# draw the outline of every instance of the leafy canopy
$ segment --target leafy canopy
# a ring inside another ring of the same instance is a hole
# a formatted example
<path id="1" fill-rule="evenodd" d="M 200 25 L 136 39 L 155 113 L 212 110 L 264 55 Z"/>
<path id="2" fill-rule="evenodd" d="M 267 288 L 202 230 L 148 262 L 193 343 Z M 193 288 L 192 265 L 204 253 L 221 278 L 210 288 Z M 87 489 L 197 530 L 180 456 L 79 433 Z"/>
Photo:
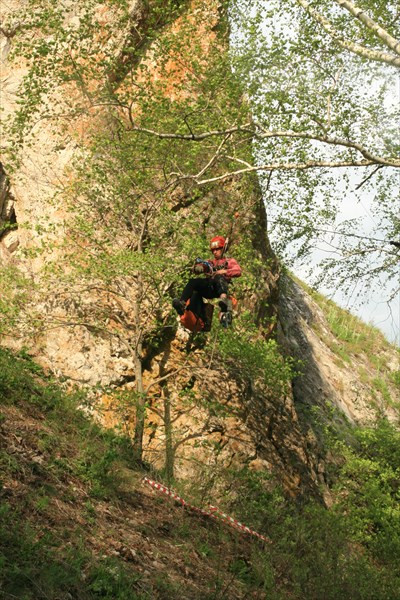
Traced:
<path id="1" fill-rule="evenodd" d="M 374 2 L 362 0 L 356 5 L 346 0 L 320 0 L 311 4 L 305 0 L 297 0 L 249 3 L 245 0 L 235 4 L 230 16 L 233 24 L 233 62 L 237 71 L 246 82 L 254 117 L 254 149 L 269 215 L 269 232 L 277 250 L 288 260 L 295 258 L 305 261 L 317 247 L 329 252 L 329 258 L 322 261 L 319 282 L 325 281 L 334 289 L 341 286 L 350 293 L 357 282 L 370 286 L 385 286 L 391 298 L 398 293 L 398 249 L 391 241 L 400 241 L 400 222 L 398 216 L 399 168 L 399 140 L 398 70 L 400 63 L 400 31 L 396 2 Z"/>

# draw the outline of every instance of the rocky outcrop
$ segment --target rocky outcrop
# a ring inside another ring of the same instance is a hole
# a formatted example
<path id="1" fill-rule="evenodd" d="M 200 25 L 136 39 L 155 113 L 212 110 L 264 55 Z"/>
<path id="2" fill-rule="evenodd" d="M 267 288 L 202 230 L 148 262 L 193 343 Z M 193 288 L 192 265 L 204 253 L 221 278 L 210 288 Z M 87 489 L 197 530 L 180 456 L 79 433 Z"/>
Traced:
<path id="1" fill-rule="evenodd" d="M 330 419 L 345 423 L 364 423 L 374 420 L 378 414 L 384 415 L 395 422 L 398 418 L 396 403 L 397 391 L 393 382 L 399 366 L 396 350 L 384 342 L 382 335 L 371 330 L 370 334 L 371 338 L 376 337 L 377 342 L 373 346 L 373 351 L 379 362 L 384 367 L 388 390 L 394 401 L 393 405 L 386 401 L 381 393 L 373 390 L 372 380 L 378 376 L 380 368 L 371 359 L 367 344 L 361 341 L 354 349 L 350 347 L 350 355 L 345 354 L 346 344 L 334 334 L 322 309 L 307 291 L 298 282 L 285 276 L 281 288 L 279 311 L 280 335 L 281 342 L 288 354 L 298 360 L 300 373 L 293 383 L 293 395 L 297 413 L 308 419 L 312 410 L 328 414 Z M 348 318 L 348 328 L 357 323 L 357 318 Z M 353 330 L 350 334 L 352 338 L 357 338 L 357 332 Z M 346 319 L 346 313 L 342 310 L 342 318 Z"/>
<path id="2" fill-rule="evenodd" d="M 10 191 L 10 183 L 2 165 L 0 162 L 0 252 L 3 257 L 4 255 L 4 260 L 18 248 L 19 242 L 18 236 L 15 231 L 16 219 L 14 200 Z"/>

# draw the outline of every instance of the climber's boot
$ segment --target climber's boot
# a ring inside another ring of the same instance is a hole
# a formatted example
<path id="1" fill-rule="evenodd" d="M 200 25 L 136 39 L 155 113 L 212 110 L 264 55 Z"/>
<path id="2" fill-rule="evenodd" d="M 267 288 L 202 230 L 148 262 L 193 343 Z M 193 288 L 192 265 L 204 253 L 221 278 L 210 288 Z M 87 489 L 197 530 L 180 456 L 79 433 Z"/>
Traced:
<path id="1" fill-rule="evenodd" d="M 221 298 L 218 304 L 220 308 L 221 313 L 225 313 L 228 312 L 232 313 L 232 302 L 230 298 Z"/>
<path id="2" fill-rule="evenodd" d="M 182 316 L 185 313 L 186 305 L 184 301 L 179 299 L 180 298 L 175 298 L 172 303 L 173 308 L 175 309 L 178 314 L 178 315 Z"/>
<path id="3" fill-rule="evenodd" d="M 219 301 L 220 313 L 219 317 L 221 325 L 225 328 L 229 327 L 232 323 L 233 316 L 232 311 L 232 302 L 230 298 L 224 298 Z"/>

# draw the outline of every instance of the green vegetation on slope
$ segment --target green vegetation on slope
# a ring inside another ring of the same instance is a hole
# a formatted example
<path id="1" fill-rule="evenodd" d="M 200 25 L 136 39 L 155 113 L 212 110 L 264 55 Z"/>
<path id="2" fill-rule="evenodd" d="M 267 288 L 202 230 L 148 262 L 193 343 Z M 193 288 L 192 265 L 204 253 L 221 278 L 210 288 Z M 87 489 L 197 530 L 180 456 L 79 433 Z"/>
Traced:
<path id="1" fill-rule="evenodd" d="M 354 369 L 358 369 L 360 382 L 369 387 L 373 408 L 386 407 L 399 407 L 400 375 L 400 370 L 389 366 L 388 362 L 393 360 L 396 350 L 398 354 L 398 367 L 400 363 L 400 350 L 394 347 L 377 328 L 363 321 L 313 289 L 297 278 L 293 278 L 318 305 L 322 310 L 329 327 L 329 334 L 317 323 L 313 324 L 316 332 L 336 356 L 338 366 L 348 368 L 349 364 Z"/>
<path id="2" fill-rule="evenodd" d="M 200 598 L 204 599 L 267 598 L 278 600 L 295 599 L 396 599 L 400 585 L 400 522 L 399 505 L 400 473 L 400 433 L 385 420 L 375 426 L 355 431 L 358 446 L 352 449 L 339 443 L 332 448 L 336 456 L 331 510 L 311 502 L 301 507 L 286 498 L 268 475 L 245 471 L 221 474 L 221 485 L 226 491 L 222 508 L 272 540 L 266 546 L 214 521 L 184 510 L 162 496 L 154 496 L 139 484 L 143 473 L 129 469 L 131 450 L 127 441 L 99 428 L 76 409 L 83 401 L 81 394 L 67 393 L 47 378 L 26 354 L 16 357 L 0 349 L 0 462 L 1 466 L 0 505 L 0 596 L 5 598 L 36 599 L 101 599 Z M 195 496 L 195 486 L 189 481 L 190 491 L 182 484 L 182 495 L 188 498 Z"/>

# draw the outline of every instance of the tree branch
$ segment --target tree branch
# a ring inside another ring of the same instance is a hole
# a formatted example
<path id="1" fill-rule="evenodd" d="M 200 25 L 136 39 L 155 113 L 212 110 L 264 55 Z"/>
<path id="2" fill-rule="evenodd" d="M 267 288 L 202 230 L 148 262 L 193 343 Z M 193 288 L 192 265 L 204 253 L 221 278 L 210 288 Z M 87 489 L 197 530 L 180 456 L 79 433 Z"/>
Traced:
<path id="1" fill-rule="evenodd" d="M 217 150 L 209 161 L 205 166 L 200 172 L 200 173 L 197 175 L 201 177 L 216 161 L 218 157 L 221 153 L 223 147 L 228 140 L 231 136 L 231 133 L 228 133 L 223 139 L 219 145 L 217 149 Z"/>
<path id="2" fill-rule="evenodd" d="M 161 139 L 178 139 L 190 141 L 202 141 L 207 138 L 219 136 L 226 136 L 233 133 L 246 132 L 254 134 L 254 131 L 251 127 L 251 123 L 244 124 L 246 125 L 229 128 L 231 129 L 223 130 L 208 131 L 200 134 L 186 134 L 168 133 L 164 133 L 136 126 L 135 126 L 129 131 L 135 131 L 155 136 Z"/>
<path id="3" fill-rule="evenodd" d="M 221 175 L 208 179 L 198 180 L 196 175 L 188 175 L 183 177 L 182 179 L 193 180 L 199 185 L 203 185 L 228 179 L 232 177 L 239 176 L 248 173 L 260 171 L 297 170 L 305 170 L 315 168 L 333 168 L 356 167 L 361 167 L 370 166 L 376 164 L 374 161 L 368 160 L 364 160 L 362 161 L 341 161 L 337 162 L 331 161 L 310 161 L 302 163 L 275 163 L 250 167 L 234 171 L 227 172 Z"/>
<path id="4" fill-rule="evenodd" d="M 258 131 L 250 127 L 250 122 L 242 127 L 235 127 L 225 130 L 220 130 L 210 131 L 192 135 L 171 133 L 165 133 L 138 127 L 132 129 L 137 132 L 155 136 L 164 139 L 175 139 L 189 141 L 201 141 L 207 138 L 217 136 L 225 136 L 213 157 L 207 164 L 195 177 L 197 178 L 203 174 L 209 166 L 213 165 L 223 146 L 232 134 L 246 132 L 259 139 L 275 138 L 275 137 L 313 140 L 326 144 L 336 146 L 340 146 L 356 150 L 362 154 L 369 162 L 358 164 L 354 162 L 354 166 L 377 164 L 396 168 L 400 167 L 400 159 L 385 158 L 373 154 L 362 145 L 360 143 L 339 138 L 333 138 L 326 136 L 322 136 L 307 132 L 299 132 L 288 130 L 279 130 L 271 131 L 264 129 L 262 125 L 255 123 Z M 182 173 L 172 173 L 175 175 L 186 178 Z M 240 162 L 244 162 L 235 157 L 234 160 Z M 248 167 L 249 163 L 244 163 Z"/>
<path id="5" fill-rule="evenodd" d="M 332 39 L 338 43 L 343 48 L 364 58 L 379 62 L 383 62 L 400 68 L 400 58 L 384 52 L 371 49 L 346 39 L 337 31 L 329 20 L 318 12 L 305 0 L 296 0 L 302 7 L 315 21 L 319 23 Z"/>
<path id="6" fill-rule="evenodd" d="M 152 387 L 170 378 L 171 377 L 176 375 L 184 370 L 188 370 L 188 365 L 183 365 L 183 366 L 173 371 L 168 372 L 166 375 L 162 376 L 155 380 L 150 384 L 148 385 L 144 391 L 146 395 Z"/>
<path id="7" fill-rule="evenodd" d="M 339 138 L 333 138 L 326 136 L 321 136 L 306 132 L 285 131 L 283 130 L 271 131 L 265 130 L 258 124 L 259 129 L 263 132 L 260 134 L 254 134 L 261 139 L 279 137 L 285 137 L 299 139 L 305 139 L 317 141 L 326 144 L 336 146 L 340 146 L 357 150 L 359 152 L 368 160 L 375 164 L 396 167 L 400 167 L 400 159 L 388 159 L 375 155 L 370 152 L 363 146 L 359 143 Z"/>
<path id="8" fill-rule="evenodd" d="M 358 190 L 369 180 L 384 166 L 382 165 L 378 165 L 375 169 L 356 186 L 355 190 Z"/>
<path id="9" fill-rule="evenodd" d="M 348 0 L 334 0 L 338 5 L 344 8 L 359 20 L 383 42 L 387 46 L 396 53 L 400 55 L 400 42 L 394 38 L 384 29 L 380 26 L 360 8 L 356 7 L 353 3 Z"/>

